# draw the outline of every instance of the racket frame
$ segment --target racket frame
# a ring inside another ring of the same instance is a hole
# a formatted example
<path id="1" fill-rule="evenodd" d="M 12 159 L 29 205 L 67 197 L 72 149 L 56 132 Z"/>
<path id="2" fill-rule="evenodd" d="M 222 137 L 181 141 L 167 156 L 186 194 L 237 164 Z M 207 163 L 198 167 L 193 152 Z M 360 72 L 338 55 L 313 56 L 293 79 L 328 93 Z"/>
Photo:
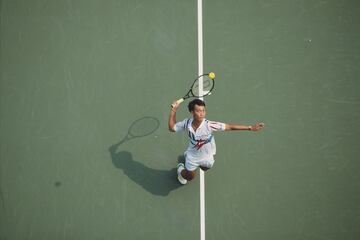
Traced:
<path id="1" fill-rule="evenodd" d="M 207 74 L 203 74 L 197 77 L 192 84 L 190 89 L 185 96 L 177 100 L 176 103 L 180 104 L 181 103 L 185 100 L 192 97 L 198 98 L 203 97 L 210 95 L 212 90 L 214 89 L 215 83 L 215 79 L 209 77 L 209 73 L 205 73 Z M 199 94 L 194 94 L 193 89 L 193 87 L 197 80 L 204 76 L 208 76 L 209 80 L 210 78 L 212 82 L 212 86 L 210 90 L 206 91 L 204 95 L 199 96 Z M 174 106 L 172 105 L 171 105 L 172 107 Z"/>

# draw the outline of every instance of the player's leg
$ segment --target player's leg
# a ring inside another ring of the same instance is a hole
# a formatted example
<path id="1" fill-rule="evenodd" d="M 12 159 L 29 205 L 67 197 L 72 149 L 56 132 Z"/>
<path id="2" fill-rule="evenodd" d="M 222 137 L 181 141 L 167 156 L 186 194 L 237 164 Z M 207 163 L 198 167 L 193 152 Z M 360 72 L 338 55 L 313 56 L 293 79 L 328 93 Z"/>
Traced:
<path id="1" fill-rule="evenodd" d="M 190 171 L 186 169 L 184 164 L 183 163 L 179 163 L 177 167 L 178 180 L 181 184 L 185 184 L 188 182 L 186 181 L 191 181 L 195 176 L 195 171 Z"/>
<path id="2" fill-rule="evenodd" d="M 185 168 L 181 173 L 182 177 L 187 180 L 190 181 L 195 178 L 196 174 L 196 171 L 190 171 Z"/>
<path id="3" fill-rule="evenodd" d="M 199 164 L 189 159 L 185 158 L 185 164 L 181 163 L 178 164 L 177 172 L 178 174 L 178 179 L 181 184 L 186 184 L 188 180 L 189 181 L 190 181 L 195 178 L 196 174 L 196 170 L 199 166 Z"/>
<path id="4" fill-rule="evenodd" d="M 190 181 L 195 178 L 196 174 L 196 171 L 199 166 L 199 163 L 190 158 L 185 157 L 185 168 L 183 172 L 182 170 L 182 175 L 186 180 Z"/>

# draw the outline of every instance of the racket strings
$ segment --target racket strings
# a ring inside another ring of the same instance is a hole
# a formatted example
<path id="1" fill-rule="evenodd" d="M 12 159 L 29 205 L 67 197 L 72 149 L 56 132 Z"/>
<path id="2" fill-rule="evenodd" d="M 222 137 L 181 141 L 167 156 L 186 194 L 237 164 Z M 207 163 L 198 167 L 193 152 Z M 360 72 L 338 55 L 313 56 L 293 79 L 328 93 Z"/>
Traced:
<path id="1" fill-rule="evenodd" d="M 195 96 L 199 97 L 203 96 L 208 95 L 213 88 L 214 82 L 213 80 L 206 76 L 205 76 L 196 80 L 192 88 L 192 92 Z M 202 91 L 200 91 L 199 82 L 202 81 L 203 85 L 202 87 Z"/>
<path id="2" fill-rule="evenodd" d="M 214 82 L 213 80 L 207 77 L 203 79 L 203 91 L 211 91 L 213 86 L 213 82 Z"/>

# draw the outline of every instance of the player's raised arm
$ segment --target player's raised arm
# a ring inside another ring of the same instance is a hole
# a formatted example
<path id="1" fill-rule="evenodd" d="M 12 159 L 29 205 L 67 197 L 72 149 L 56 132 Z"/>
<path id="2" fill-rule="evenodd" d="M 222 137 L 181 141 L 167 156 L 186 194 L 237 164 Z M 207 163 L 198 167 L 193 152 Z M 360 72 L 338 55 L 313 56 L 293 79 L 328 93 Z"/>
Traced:
<path id="1" fill-rule="evenodd" d="M 244 130 L 257 131 L 262 129 L 265 125 L 264 123 L 257 123 L 254 125 L 247 125 L 231 124 L 225 124 L 225 130 Z"/>
<path id="2" fill-rule="evenodd" d="M 175 132 L 174 127 L 176 123 L 176 113 L 178 106 L 179 108 L 180 103 L 177 101 L 176 101 L 170 106 L 172 106 L 170 112 L 169 119 L 168 123 L 169 131 L 174 132 Z"/>

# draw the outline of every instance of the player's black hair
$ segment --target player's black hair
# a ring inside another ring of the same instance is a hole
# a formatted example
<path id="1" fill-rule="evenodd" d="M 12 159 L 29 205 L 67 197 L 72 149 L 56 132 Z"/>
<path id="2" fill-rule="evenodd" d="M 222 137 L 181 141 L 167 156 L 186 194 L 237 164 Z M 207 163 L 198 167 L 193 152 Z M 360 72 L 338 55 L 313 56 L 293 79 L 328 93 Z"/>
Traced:
<path id="1" fill-rule="evenodd" d="M 206 107 L 204 106 L 206 106 L 204 101 L 203 101 L 200 99 L 196 99 L 192 100 L 190 103 L 189 101 L 188 108 L 189 112 L 190 112 L 194 111 L 195 105 L 202 106 Z"/>

